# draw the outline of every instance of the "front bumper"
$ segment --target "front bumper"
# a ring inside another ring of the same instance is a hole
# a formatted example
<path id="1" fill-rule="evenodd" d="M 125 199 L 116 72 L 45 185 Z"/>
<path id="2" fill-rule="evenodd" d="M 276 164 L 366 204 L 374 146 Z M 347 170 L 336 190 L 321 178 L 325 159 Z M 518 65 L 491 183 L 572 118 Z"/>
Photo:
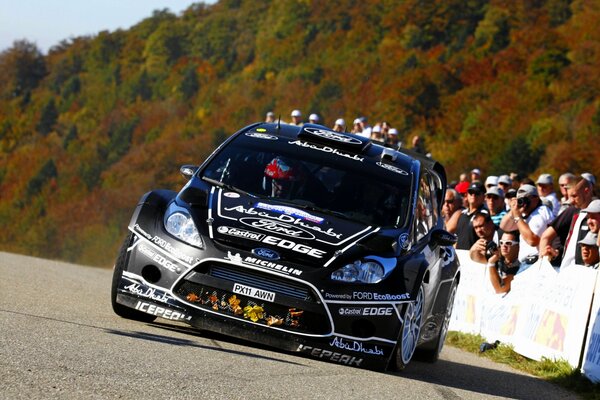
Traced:
<path id="1" fill-rule="evenodd" d="M 301 271 L 293 266 L 274 263 L 263 265 L 245 254 L 215 253 L 209 258 L 196 258 L 196 264 L 189 265 L 132 229 L 136 239 L 129 250 L 128 262 L 118 286 L 117 303 L 163 318 L 184 322 L 195 327 L 275 347 L 282 350 L 303 353 L 312 357 L 347 365 L 375 369 L 385 369 L 395 348 L 406 304 L 410 301 L 405 294 L 391 294 L 379 285 L 372 285 L 369 291 L 348 289 L 336 284 L 328 288 L 317 287 L 318 281 L 310 271 Z"/>

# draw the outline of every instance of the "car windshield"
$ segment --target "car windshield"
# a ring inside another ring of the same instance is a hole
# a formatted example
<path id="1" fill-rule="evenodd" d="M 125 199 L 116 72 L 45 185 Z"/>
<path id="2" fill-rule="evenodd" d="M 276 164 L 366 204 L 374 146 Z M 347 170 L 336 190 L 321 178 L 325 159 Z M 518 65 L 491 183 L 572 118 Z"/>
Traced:
<path id="1" fill-rule="evenodd" d="M 410 193 L 406 178 L 402 181 L 398 178 L 398 174 L 370 163 L 353 161 L 350 154 L 341 157 L 310 150 L 300 151 L 295 147 L 278 145 L 267 140 L 258 141 L 238 140 L 232 142 L 218 153 L 203 169 L 201 177 L 212 183 L 256 197 L 294 205 L 298 207 L 312 209 L 371 225 L 386 227 L 401 227 L 405 225 L 409 207 Z M 361 158 L 353 155 L 355 160 Z"/>

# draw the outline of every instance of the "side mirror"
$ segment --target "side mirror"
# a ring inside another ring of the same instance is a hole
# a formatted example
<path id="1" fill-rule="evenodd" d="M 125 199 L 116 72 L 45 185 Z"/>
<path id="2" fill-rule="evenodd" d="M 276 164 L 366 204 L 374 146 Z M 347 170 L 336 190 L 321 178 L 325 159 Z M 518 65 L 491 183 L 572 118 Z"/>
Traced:
<path id="1" fill-rule="evenodd" d="M 184 165 L 180 167 L 180 172 L 184 178 L 188 179 L 187 180 L 191 179 L 195 172 L 197 171 L 198 167 L 193 165 Z"/>
<path id="2" fill-rule="evenodd" d="M 443 246 L 450 246 L 454 245 L 457 241 L 457 236 L 443 229 L 436 229 L 431 233 L 431 238 L 434 243 Z"/>

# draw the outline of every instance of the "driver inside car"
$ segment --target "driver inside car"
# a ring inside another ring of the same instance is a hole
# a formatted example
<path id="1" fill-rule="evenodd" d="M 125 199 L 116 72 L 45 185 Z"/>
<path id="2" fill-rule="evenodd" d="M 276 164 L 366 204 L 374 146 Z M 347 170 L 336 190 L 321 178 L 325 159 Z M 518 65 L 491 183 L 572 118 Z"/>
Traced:
<path id="1" fill-rule="evenodd" d="M 297 165 L 288 159 L 278 156 L 273 159 L 266 167 L 264 171 L 264 176 L 263 187 L 265 191 L 270 192 L 271 197 L 291 199 L 298 194 L 303 188 L 305 180 L 305 172 Z"/>

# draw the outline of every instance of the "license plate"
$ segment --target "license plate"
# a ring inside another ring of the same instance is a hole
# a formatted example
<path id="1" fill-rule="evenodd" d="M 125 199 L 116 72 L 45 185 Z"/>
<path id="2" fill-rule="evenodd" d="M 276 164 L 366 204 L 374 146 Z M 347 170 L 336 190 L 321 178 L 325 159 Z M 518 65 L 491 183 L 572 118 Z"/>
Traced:
<path id="1" fill-rule="evenodd" d="M 274 302 L 275 298 L 275 293 L 268 291 L 243 285 L 242 284 L 234 283 L 233 290 L 234 293 L 263 300 L 270 302 Z"/>

